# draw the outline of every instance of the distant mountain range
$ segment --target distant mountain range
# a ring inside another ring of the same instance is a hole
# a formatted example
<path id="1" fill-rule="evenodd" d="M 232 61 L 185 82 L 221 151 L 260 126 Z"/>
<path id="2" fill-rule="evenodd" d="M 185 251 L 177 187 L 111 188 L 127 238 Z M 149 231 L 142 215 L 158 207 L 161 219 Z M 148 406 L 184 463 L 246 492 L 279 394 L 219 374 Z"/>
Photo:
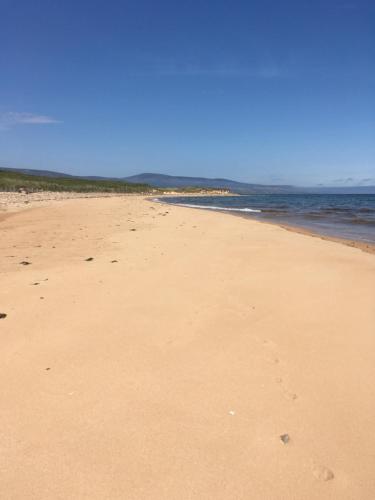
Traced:
<path id="1" fill-rule="evenodd" d="M 265 185 L 244 183 L 227 179 L 219 178 L 209 179 L 211 178 L 195 177 L 171 176 L 170 175 L 147 173 L 146 173 L 123 178 L 126 182 L 145 183 L 157 187 L 164 188 L 197 187 L 226 189 L 236 193 L 255 193 L 290 192 L 294 190 L 293 186 L 281 185 Z"/>
<path id="2" fill-rule="evenodd" d="M 154 173 L 142 173 L 142 174 L 119 178 L 113 177 L 87 176 L 74 176 L 69 174 L 47 170 L 25 169 L 21 169 L 0 167 L 0 170 L 5 170 L 12 171 L 29 175 L 49 177 L 59 177 L 80 178 L 94 180 L 113 180 L 126 182 L 147 184 L 154 187 L 166 188 L 196 187 L 225 189 L 237 194 L 268 194 L 319 193 L 326 194 L 330 193 L 335 194 L 375 194 L 375 186 L 332 187 L 298 187 L 290 185 L 264 185 L 260 184 L 244 183 L 228 179 L 218 178 L 214 178 L 174 176 Z"/>

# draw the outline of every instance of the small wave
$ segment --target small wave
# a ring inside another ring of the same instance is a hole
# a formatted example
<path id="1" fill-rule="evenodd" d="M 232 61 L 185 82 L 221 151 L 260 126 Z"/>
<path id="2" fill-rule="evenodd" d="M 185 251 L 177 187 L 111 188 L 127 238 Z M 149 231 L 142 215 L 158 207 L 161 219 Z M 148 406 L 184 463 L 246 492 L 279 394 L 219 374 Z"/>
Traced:
<path id="1" fill-rule="evenodd" d="M 321 212 L 328 213 L 343 213 L 352 211 L 354 209 L 351 207 L 328 207 L 324 208 L 321 208 Z"/>
<path id="2" fill-rule="evenodd" d="M 260 213 L 261 211 L 262 210 L 247 208 L 231 208 L 227 207 L 211 206 L 203 205 L 189 204 L 185 204 L 179 203 L 177 205 L 179 206 L 183 206 L 191 208 L 198 208 L 214 210 L 230 211 L 243 212 L 247 212 Z"/>
<path id="3" fill-rule="evenodd" d="M 352 219 L 348 222 L 355 224 L 358 224 L 375 226 L 375 220 L 371 220 L 358 217 L 354 219 Z"/>
<path id="4" fill-rule="evenodd" d="M 288 213 L 288 211 L 283 209 L 278 209 L 274 208 L 276 209 L 263 209 L 262 211 L 263 213 L 272 214 L 284 214 Z"/>
<path id="5" fill-rule="evenodd" d="M 363 207 L 358 210 L 359 213 L 375 213 L 375 209 L 370 208 L 366 207 Z"/>

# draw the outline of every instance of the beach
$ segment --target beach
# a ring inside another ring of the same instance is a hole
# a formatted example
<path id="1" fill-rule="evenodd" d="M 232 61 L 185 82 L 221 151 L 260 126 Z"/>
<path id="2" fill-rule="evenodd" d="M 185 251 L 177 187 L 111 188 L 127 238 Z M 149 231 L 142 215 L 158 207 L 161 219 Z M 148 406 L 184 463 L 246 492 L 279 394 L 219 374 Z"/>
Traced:
<path id="1" fill-rule="evenodd" d="M 0 385 L 0 497 L 6 499 L 248 500 L 350 500 L 373 500 L 375 496 L 375 255 L 343 244 L 284 229 L 278 226 L 215 212 L 162 204 L 138 195 L 48 200 L 5 205 L 0 215 L 0 318 Z"/>

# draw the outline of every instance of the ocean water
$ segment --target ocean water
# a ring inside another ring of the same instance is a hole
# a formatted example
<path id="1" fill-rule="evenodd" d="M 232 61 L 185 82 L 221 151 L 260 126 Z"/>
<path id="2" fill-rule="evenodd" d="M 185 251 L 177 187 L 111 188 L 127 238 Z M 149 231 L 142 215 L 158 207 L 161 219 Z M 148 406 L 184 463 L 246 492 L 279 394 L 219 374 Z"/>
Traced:
<path id="1" fill-rule="evenodd" d="M 256 195 L 197 197 L 172 197 L 162 200 L 172 204 L 197 208 L 232 212 L 254 219 L 279 223 L 310 230 L 319 234 L 375 244 L 375 195 L 310 194 Z"/>

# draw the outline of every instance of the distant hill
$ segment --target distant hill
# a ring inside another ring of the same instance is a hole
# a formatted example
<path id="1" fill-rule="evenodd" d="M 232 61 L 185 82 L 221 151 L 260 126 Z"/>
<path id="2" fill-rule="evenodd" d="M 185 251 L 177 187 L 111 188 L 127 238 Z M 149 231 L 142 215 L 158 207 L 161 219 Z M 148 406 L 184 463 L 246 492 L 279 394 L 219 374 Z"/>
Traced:
<path id="1" fill-rule="evenodd" d="M 375 186 L 331 187 L 298 187 L 291 185 L 268 185 L 244 183 L 227 179 L 218 178 L 212 179 L 200 177 L 189 177 L 173 176 L 161 174 L 145 173 L 141 174 L 122 178 L 128 182 L 145 183 L 157 187 L 178 187 L 197 186 L 201 187 L 227 189 L 234 193 L 241 194 L 297 194 L 301 193 L 322 194 L 375 194 Z"/>
<path id="2" fill-rule="evenodd" d="M 164 174 L 143 173 L 141 174 L 123 178 L 126 182 L 145 183 L 157 187 L 166 187 L 170 188 L 177 187 L 193 187 L 212 188 L 227 189 L 233 192 L 241 194 L 262 193 L 280 193 L 295 192 L 299 191 L 298 188 L 287 185 L 265 185 L 244 183 L 227 179 L 219 178 L 189 177 L 164 175 Z"/>
<path id="3" fill-rule="evenodd" d="M 150 193 L 154 191 L 153 187 L 143 184 L 128 183 L 124 181 L 102 180 L 93 180 L 71 176 L 60 175 L 56 176 L 48 175 L 40 175 L 38 170 L 38 175 L 34 174 L 25 174 L 24 171 L 4 170 L 0 168 L 0 191 L 5 191 L 10 192 L 14 191 L 29 192 L 41 191 L 78 192 L 82 193 L 89 192 L 126 193 Z"/>
<path id="4" fill-rule="evenodd" d="M 237 194 L 296 194 L 300 193 L 325 194 L 375 194 L 375 186 L 333 187 L 298 187 L 290 185 L 268 185 L 245 183 L 223 178 L 213 178 L 215 179 L 200 177 L 176 176 L 154 173 L 144 173 L 137 175 L 119 178 L 113 177 L 89 176 L 75 176 L 64 173 L 45 170 L 25 169 L 20 169 L 0 167 L 0 170 L 30 175 L 56 178 L 83 179 L 93 181 L 105 181 L 122 182 L 134 184 L 145 184 L 157 188 L 194 188 L 217 189 L 225 189 Z"/>
<path id="5" fill-rule="evenodd" d="M 72 177 L 74 178 L 75 176 L 69 174 L 52 171 L 47 170 L 29 169 L 2 167 L 0 165 L 0 171 L 7 171 L 22 174 L 37 176 L 50 177 L 54 178 L 65 177 Z"/>

